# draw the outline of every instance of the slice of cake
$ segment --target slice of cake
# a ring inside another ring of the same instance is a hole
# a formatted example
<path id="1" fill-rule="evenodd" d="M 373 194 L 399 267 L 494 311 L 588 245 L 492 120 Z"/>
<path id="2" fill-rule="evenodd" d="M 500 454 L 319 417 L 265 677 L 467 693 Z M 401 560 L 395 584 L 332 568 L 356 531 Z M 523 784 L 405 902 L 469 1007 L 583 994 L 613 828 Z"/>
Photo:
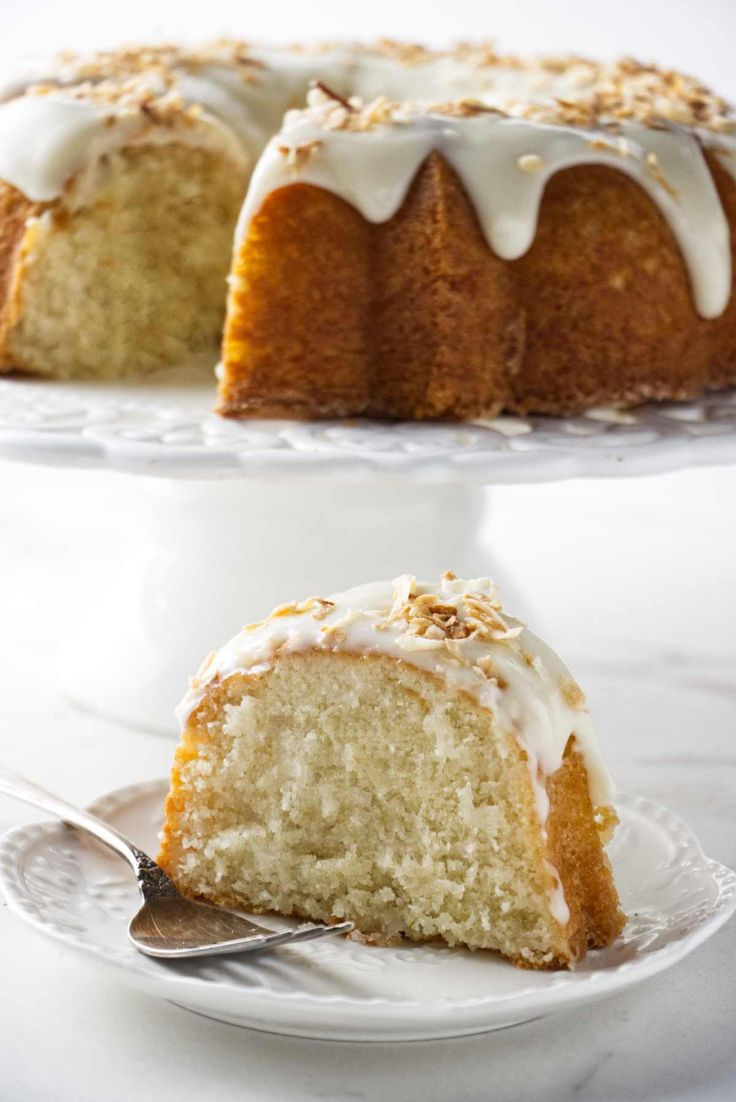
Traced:
<path id="1" fill-rule="evenodd" d="M 609 945 L 624 923 L 604 846 L 617 819 L 610 803 L 612 788 L 580 690 L 553 651 L 503 611 L 489 579 L 463 581 L 448 573 L 436 584 L 419 583 L 410 576 L 277 608 L 266 620 L 249 626 L 204 662 L 180 708 L 183 736 L 176 755 L 159 860 L 183 893 L 255 912 L 275 912 L 316 920 L 351 919 L 359 937 L 376 942 L 445 940 L 449 945 L 498 950 L 518 965 L 539 968 L 570 966 L 591 947 Z"/>

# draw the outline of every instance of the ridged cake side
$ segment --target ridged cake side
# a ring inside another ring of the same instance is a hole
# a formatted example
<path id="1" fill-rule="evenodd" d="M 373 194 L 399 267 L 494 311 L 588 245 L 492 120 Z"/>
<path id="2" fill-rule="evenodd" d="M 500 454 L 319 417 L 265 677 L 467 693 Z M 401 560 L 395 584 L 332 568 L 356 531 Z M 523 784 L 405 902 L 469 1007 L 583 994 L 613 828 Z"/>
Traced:
<path id="1" fill-rule="evenodd" d="M 452 169 L 435 153 L 420 171 L 399 213 L 387 223 L 372 225 L 342 199 L 314 186 L 300 184 L 274 192 L 251 224 L 248 237 L 234 261 L 224 343 L 220 412 L 233 416 L 337 416 L 363 413 L 377 417 L 469 417 L 499 409 L 511 399 L 511 381 L 518 368 L 523 344 L 523 313 L 515 301 L 508 267 L 490 252 L 480 232 L 474 212 Z"/>
<path id="2" fill-rule="evenodd" d="M 552 177 L 544 192 L 533 245 L 519 260 L 503 261 L 490 250 L 461 181 L 438 153 L 423 163 L 398 213 L 386 223 L 370 223 L 341 197 L 309 184 L 296 183 L 272 192 L 254 217 L 234 260 L 224 344 L 219 409 L 224 415 L 322 417 L 365 414 L 393 418 L 464 418 L 492 416 L 503 410 L 557 414 L 575 413 L 596 405 L 626 405 L 650 399 L 685 399 L 736 381 L 736 307 L 732 292 L 724 313 L 710 320 L 698 315 L 680 248 L 662 212 L 636 182 L 608 166 L 589 165 L 569 168 Z M 736 184 L 713 155 L 707 157 L 729 226 L 736 215 Z"/>

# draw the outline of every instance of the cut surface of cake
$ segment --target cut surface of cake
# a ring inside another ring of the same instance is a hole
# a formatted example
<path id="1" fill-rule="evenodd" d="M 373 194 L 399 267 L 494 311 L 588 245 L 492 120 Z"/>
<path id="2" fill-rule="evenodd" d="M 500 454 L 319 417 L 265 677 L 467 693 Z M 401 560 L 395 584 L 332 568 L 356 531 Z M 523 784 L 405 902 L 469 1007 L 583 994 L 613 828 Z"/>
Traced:
<path id="1" fill-rule="evenodd" d="M 49 377 L 119 377 L 190 362 L 200 353 L 210 358 L 222 331 L 223 297 L 234 229 L 251 165 L 247 152 L 235 133 L 215 116 L 187 104 L 162 70 L 131 74 L 112 70 L 69 86 L 39 85 L 0 106 L 0 310 L 0 368 Z"/>
<path id="2" fill-rule="evenodd" d="M 321 921 L 351 920 L 358 938 L 380 944 L 442 940 L 452 946 L 496 950 L 522 967 L 570 967 L 591 948 L 611 944 L 624 922 L 604 845 L 615 826 L 611 786 L 582 693 L 556 655 L 523 626 L 502 612 L 496 591 L 488 579 L 463 581 L 448 573 L 436 584 L 419 583 L 411 576 L 280 607 L 264 621 L 249 626 L 203 664 L 180 708 L 183 733 L 175 758 L 159 860 L 184 894 L 258 913 L 273 912 Z"/>

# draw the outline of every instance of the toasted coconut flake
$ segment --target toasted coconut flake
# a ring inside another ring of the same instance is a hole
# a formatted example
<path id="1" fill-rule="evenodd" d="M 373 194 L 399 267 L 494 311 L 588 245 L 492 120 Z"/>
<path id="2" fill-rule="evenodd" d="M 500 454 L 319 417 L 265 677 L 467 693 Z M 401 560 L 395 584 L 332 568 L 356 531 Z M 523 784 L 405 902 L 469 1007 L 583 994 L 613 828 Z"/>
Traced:
<path id="1" fill-rule="evenodd" d="M 572 678 L 567 677 L 562 680 L 560 687 L 562 695 L 569 707 L 577 711 L 584 711 L 586 706 L 586 701 L 585 696 L 582 690 Z"/>
<path id="2" fill-rule="evenodd" d="M 544 166 L 543 158 L 536 154 L 527 154 L 519 157 L 517 161 L 517 165 L 521 171 L 532 174 L 540 172 Z"/>
<path id="3" fill-rule="evenodd" d="M 506 689 L 508 684 L 505 678 L 499 673 L 495 667 L 492 659 L 488 654 L 478 659 L 474 667 L 478 669 L 482 676 L 491 681 L 495 682 L 499 689 Z"/>
<path id="4" fill-rule="evenodd" d="M 243 630 L 250 631 L 258 628 L 274 619 L 294 615 L 301 615 L 312 611 L 316 608 L 318 612 L 322 606 L 330 606 L 322 616 L 326 616 L 334 605 L 330 602 L 320 597 L 310 597 L 299 603 L 293 601 L 278 606 L 264 619 L 245 625 Z M 315 618 L 323 618 L 321 615 Z"/>
<path id="5" fill-rule="evenodd" d="M 420 44 L 412 43 L 406 43 L 387 38 L 381 38 L 373 49 L 377 52 L 406 66 L 423 64 L 442 56 L 440 52 L 433 51 Z"/>
<path id="6" fill-rule="evenodd" d="M 315 620 L 324 620 L 334 609 L 336 607 L 334 602 L 320 597 L 314 598 L 315 606 L 312 610 L 312 614 Z"/>
<path id="7" fill-rule="evenodd" d="M 387 623 L 391 623 L 395 619 L 401 617 L 410 600 L 416 593 L 416 580 L 414 576 L 410 575 L 401 575 L 394 583 L 394 598 L 392 607 L 387 618 Z"/>
<path id="8" fill-rule="evenodd" d="M 477 98 L 465 98 L 459 100 L 434 104 L 427 107 L 427 113 L 458 118 L 470 118 L 480 115 L 495 115 L 501 117 L 506 117 L 506 113 L 498 107 L 485 103 Z"/>
<path id="9" fill-rule="evenodd" d="M 327 644 L 335 646 L 344 643 L 347 639 L 347 633 L 344 627 L 337 624 L 332 625 L 325 625 L 320 630 L 324 637 L 323 641 Z"/>
<path id="10" fill-rule="evenodd" d="M 347 112 L 351 112 L 356 109 L 349 100 L 344 97 L 321 80 L 314 80 L 310 82 L 310 91 L 315 90 L 323 94 L 322 96 L 337 103 L 344 108 Z"/>
<path id="11" fill-rule="evenodd" d="M 390 611 L 384 622 L 385 626 L 402 619 L 407 625 L 403 637 L 423 638 L 426 642 L 483 640 L 490 642 L 512 643 L 521 633 L 524 627 L 510 624 L 503 617 L 497 591 L 487 579 L 488 592 L 452 593 L 452 584 L 441 594 L 425 593 L 417 595 L 415 578 L 403 575 L 394 585 L 394 600 Z M 446 576 L 443 580 L 450 583 L 455 580 L 454 576 Z M 380 629 L 380 620 L 376 627 Z"/>
<path id="12" fill-rule="evenodd" d="M 468 96 L 442 104 L 396 104 L 381 98 L 366 106 L 319 81 L 309 95 L 310 118 L 328 129 L 365 130 L 377 125 L 402 125 L 411 114 L 430 113 L 470 119 L 482 113 L 500 114 L 552 124 L 590 128 L 607 128 L 628 121 L 659 129 L 677 126 L 705 129 L 717 133 L 734 133 L 735 125 L 730 105 L 693 77 L 626 58 L 614 63 L 598 63 L 576 56 L 523 59 L 498 53 L 492 43 L 462 44 L 451 51 L 433 51 L 418 45 L 383 40 L 373 47 L 353 48 L 353 57 L 380 55 L 406 67 L 442 60 L 458 63 L 478 76 L 479 97 Z M 182 73 L 198 73 L 215 66 L 233 70 L 243 84 L 261 84 L 268 76 L 271 66 L 253 54 L 253 47 L 244 41 L 222 39 L 195 49 L 168 44 L 152 47 L 134 47 L 83 56 L 68 52 L 58 57 L 58 72 L 29 91 L 33 94 L 46 94 L 63 86 L 64 94 L 120 106 L 124 110 L 161 113 L 165 119 L 185 108 L 166 99 Z M 504 99 L 500 93 L 504 74 L 511 70 L 527 74 L 528 94 Z M 284 54 L 318 54 L 345 46 L 327 42 L 314 46 L 284 48 Z M 563 77 L 565 94 L 554 95 Z"/>
<path id="13" fill-rule="evenodd" d="M 294 146 L 279 144 L 276 149 L 284 158 L 293 175 L 297 176 L 310 162 L 323 143 L 317 139 L 313 139 Z"/>

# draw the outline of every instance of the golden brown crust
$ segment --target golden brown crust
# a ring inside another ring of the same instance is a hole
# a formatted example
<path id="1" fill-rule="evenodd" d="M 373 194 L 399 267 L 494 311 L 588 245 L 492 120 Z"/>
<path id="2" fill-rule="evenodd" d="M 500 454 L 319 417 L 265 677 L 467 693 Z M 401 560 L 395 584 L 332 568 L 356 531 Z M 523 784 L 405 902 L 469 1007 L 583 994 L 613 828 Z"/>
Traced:
<path id="1" fill-rule="evenodd" d="M 338 416 L 364 411 L 370 398 L 370 363 L 365 341 L 368 319 L 370 229 L 356 210 L 340 199 L 308 185 L 298 184 L 273 192 L 250 226 L 246 244 L 235 263 L 223 349 L 224 379 L 220 389 L 219 412 L 229 416 Z"/>
<path id="2" fill-rule="evenodd" d="M 368 413 L 375 417 L 464 419 L 492 415 L 504 408 L 521 413 L 575 414 L 596 405 L 629 405 L 649 399 L 687 399 L 736 379 L 736 302 L 733 297 L 723 317 L 709 322 L 697 316 L 681 251 L 664 217 L 640 185 L 615 169 L 587 164 L 556 173 L 545 189 L 534 245 L 517 262 L 501 262 L 488 248 L 468 198 L 455 174 L 436 152 L 422 166 L 399 213 L 385 225 L 370 225 L 340 198 L 303 184 L 284 188 L 268 197 L 239 253 L 235 275 L 244 288 L 233 293 L 226 330 L 221 412 L 232 416 L 271 415 L 313 417 Z M 707 156 L 730 225 L 736 224 L 736 184 L 711 155 Z"/>
<path id="3" fill-rule="evenodd" d="M 587 775 L 582 755 L 574 750 L 571 738 L 561 767 L 548 780 L 546 785 L 550 803 L 547 827 L 549 860 L 560 876 L 570 917 L 567 933 L 574 959 L 583 958 L 587 948 L 607 946 L 619 935 L 625 923 L 609 862 L 604 850 L 590 799 Z"/>
<path id="4" fill-rule="evenodd" d="M 386 224 L 372 225 L 341 198 L 311 185 L 298 184 L 272 192 L 254 220 L 236 261 L 223 348 L 224 377 L 220 390 L 219 412 L 229 416 L 328 417 L 367 413 L 377 418 L 463 418 L 498 412 L 510 394 L 509 382 L 518 366 L 523 334 L 523 315 L 516 303 L 509 270 L 486 246 L 473 209 L 454 171 L 435 153 L 422 166 L 399 213 Z"/>
<path id="5" fill-rule="evenodd" d="M 710 384 L 714 387 L 726 387 L 736 385 L 736 295 L 732 287 L 732 291 L 727 308 L 721 316 L 709 324 L 713 337 L 713 348 L 710 367 L 711 371 Z M 723 166 L 715 154 L 706 150 L 705 156 L 718 192 L 728 224 L 732 227 L 731 238 L 731 255 L 732 273 L 736 275 L 736 233 L 733 228 L 736 227 L 736 180 Z"/>
<path id="6" fill-rule="evenodd" d="M 575 413 L 598 404 L 629 404 L 652 398 L 686 398 L 702 392 L 708 383 L 710 343 L 707 337 L 708 325 L 697 316 L 682 255 L 667 223 L 644 189 L 615 169 L 602 166 L 580 166 L 557 173 L 546 186 L 535 241 L 526 255 L 511 264 L 527 318 L 523 365 L 515 380 L 512 408 L 518 412 Z"/>
<path id="7" fill-rule="evenodd" d="M 20 192 L 8 184 L 0 181 L 0 372 L 10 370 L 21 365 L 15 364 L 8 348 L 8 333 L 13 321 L 17 289 L 17 271 L 28 219 L 37 212 L 37 206 Z"/>
<path id="8" fill-rule="evenodd" d="M 510 381 L 517 368 L 521 348 L 523 317 L 515 299 L 509 269 L 486 246 L 473 208 L 457 176 L 439 154 L 433 152 L 420 170 L 401 209 L 389 222 L 372 228 L 373 246 L 369 340 L 373 377 L 368 413 L 376 417 L 465 419 L 481 411 L 490 415 L 502 408 L 510 394 Z"/>

